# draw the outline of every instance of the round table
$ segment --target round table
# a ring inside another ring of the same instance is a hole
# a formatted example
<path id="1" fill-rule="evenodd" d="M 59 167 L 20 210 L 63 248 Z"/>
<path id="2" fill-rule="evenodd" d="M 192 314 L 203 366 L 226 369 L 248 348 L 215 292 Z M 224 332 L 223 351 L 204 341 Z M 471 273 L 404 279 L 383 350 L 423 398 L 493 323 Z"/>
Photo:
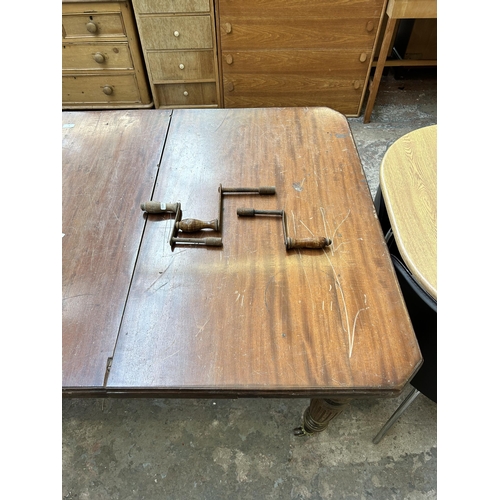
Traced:
<path id="1" fill-rule="evenodd" d="M 422 288 L 437 301 L 437 124 L 412 131 L 399 139 L 389 147 L 383 159 L 380 170 L 380 186 L 397 246 L 405 263 Z"/>

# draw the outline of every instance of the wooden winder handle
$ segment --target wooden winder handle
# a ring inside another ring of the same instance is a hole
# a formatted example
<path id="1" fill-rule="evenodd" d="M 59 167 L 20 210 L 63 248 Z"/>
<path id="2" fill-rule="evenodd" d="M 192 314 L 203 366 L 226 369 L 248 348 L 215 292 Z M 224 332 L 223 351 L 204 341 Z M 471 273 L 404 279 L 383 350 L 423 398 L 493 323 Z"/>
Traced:
<path id="1" fill-rule="evenodd" d="M 165 203 L 157 201 L 148 201 L 150 202 L 141 203 L 141 209 L 148 213 L 153 213 L 176 212 L 178 204 L 174 203 Z"/>
<path id="2" fill-rule="evenodd" d="M 237 208 L 237 215 L 239 216 L 252 217 L 256 215 L 256 210 L 252 208 Z"/>
<path id="3" fill-rule="evenodd" d="M 328 238 L 323 237 L 303 238 L 293 238 L 287 237 L 285 241 L 287 250 L 292 249 L 306 248 L 313 249 L 321 249 L 331 244 L 332 240 Z"/>
<path id="4" fill-rule="evenodd" d="M 212 237 L 206 237 L 208 238 L 204 238 L 204 244 L 208 246 L 222 246 L 222 238 Z"/>
<path id="5" fill-rule="evenodd" d="M 184 232 L 195 232 L 199 231 L 203 229 L 212 229 L 218 231 L 219 228 L 218 219 L 214 219 L 210 221 L 204 221 L 197 219 L 184 219 L 175 223 L 176 228 L 177 228 Z"/>

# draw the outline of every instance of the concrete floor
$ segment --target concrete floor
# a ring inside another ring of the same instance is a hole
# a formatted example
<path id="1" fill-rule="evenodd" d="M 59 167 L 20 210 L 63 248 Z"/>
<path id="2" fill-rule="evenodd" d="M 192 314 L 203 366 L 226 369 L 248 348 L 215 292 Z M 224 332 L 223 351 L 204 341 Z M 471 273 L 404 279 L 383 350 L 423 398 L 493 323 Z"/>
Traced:
<path id="1" fill-rule="evenodd" d="M 118 500 L 139 499 L 343 499 L 433 499 L 437 497 L 437 405 L 420 395 L 379 444 L 374 446 L 372 439 L 409 391 L 409 386 L 398 399 L 360 400 L 352 403 L 323 433 L 310 437 L 294 437 L 292 429 L 301 423 L 302 413 L 309 403 L 308 399 L 238 399 L 234 400 L 160 399 L 64 399 L 62 405 L 62 495 L 64 499 Z M 349 120 L 373 196 L 378 184 L 378 169 L 385 151 L 397 139 L 411 130 L 437 123 L 437 88 L 435 71 L 400 71 L 401 79 L 395 79 L 392 71 L 383 78 L 370 124 L 363 124 L 363 117 Z"/>

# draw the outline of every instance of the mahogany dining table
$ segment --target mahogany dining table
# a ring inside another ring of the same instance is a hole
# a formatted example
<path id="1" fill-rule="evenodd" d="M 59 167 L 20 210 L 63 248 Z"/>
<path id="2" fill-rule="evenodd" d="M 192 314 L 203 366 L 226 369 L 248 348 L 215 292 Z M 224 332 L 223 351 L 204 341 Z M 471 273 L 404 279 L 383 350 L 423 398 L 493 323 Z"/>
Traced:
<path id="1" fill-rule="evenodd" d="M 284 108 L 72 111 L 62 113 L 62 394 L 66 397 L 169 397 L 177 398 L 306 397 L 311 399 L 295 435 L 306 435 L 321 431 L 354 398 L 398 397 L 420 367 L 422 359 L 346 117 L 330 108 Z M 195 225 L 188 228 L 189 219 L 205 221 L 202 229 Z M 253 216 L 242 216 L 241 209 L 249 209 Z"/>

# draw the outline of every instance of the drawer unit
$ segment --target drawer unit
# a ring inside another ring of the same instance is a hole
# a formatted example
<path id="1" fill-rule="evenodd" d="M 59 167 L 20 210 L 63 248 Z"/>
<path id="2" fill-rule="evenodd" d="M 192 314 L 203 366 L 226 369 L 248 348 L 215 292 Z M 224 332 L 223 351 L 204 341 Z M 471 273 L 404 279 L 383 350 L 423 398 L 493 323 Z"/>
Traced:
<path id="1" fill-rule="evenodd" d="M 214 4 L 212 0 L 133 0 L 135 15 L 154 101 L 156 108 L 185 107 L 219 107 L 221 103 L 215 29 Z"/>
<path id="2" fill-rule="evenodd" d="M 62 109 L 148 108 L 153 106 L 131 5 L 130 1 L 88 1 L 84 2 L 62 0 Z"/>
<path id="3" fill-rule="evenodd" d="M 349 116 L 359 116 L 370 72 L 374 49 L 384 10 L 385 0 L 332 0 L 328 2 L 321 0 L 257 0 L 250 2 L 243 0 L 217 0 L 219 17 L 218 30 L 220 65 L 223 83 L 222 94 L 224 107 L 319 106 L 327 106 Z"/>

